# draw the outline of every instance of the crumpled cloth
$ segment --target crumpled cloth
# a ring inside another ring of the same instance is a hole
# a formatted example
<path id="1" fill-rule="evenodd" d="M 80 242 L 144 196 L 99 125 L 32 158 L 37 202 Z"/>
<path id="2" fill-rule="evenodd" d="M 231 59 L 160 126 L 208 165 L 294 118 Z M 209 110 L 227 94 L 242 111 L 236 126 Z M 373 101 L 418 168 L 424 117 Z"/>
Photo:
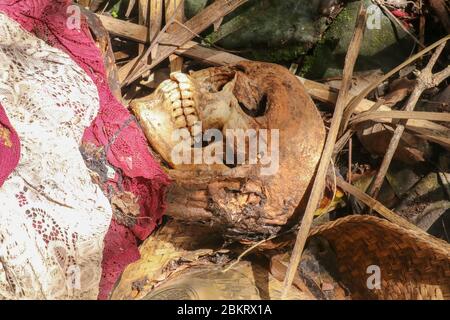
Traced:
<path id="1" fill-rule="evenodd" d="M 90 77 L 64 52 L 48 45 L 42 40 L 22 28 L 17 22 L 0 11 L 0 102 L 21 142 L 20 159 L 18 165 L 5 181 L 0 191 L 0 299 L 94 299 L 98 296 L 104 245 L 103 241 L 110 225 L 113 212 L 110 202 L 97 184 L 93 182 L 92 176 L 80 152 L 79 148 L 85 129 L 89 127 L 100 108 L 97 88 Z"/>
<path id="2" fill-rule="evenodd" d="M 104 152 L 106 161 L 100 161 L 108 172 L 107 179 L 102 180 L 104 193 L 110 195 L 116 192 L 131 192 L 137 197 L 140 208 L 140 215 L 134 225 L 129 227 L 119 224 L 113 219 L 104 240 L 104 246 L 99 299 L 106 299 L 118 277 L 127 265 L 139 258 L 138 241 L 146 239 L 159 223 L 165 209 L 165 192 L 170 181 L 150 153 L 146 139 L 134 118 L 113 96 L 108 87 L 107 79 L 102 57 L 89 33 L 86 21 L 82 18 L 80 29 L 68 28 L 67 23 L 70 12 L 67 7 L 72 4 L 67 0 L 0 0 L 0 11 L 19 23 L 24 29 L 43 39 L 46 43 L 67 53 L 90 77 L 98 90 L 100 109 L 97 116 L 84 133 L 83 144 L 93 146 Z M 8 165 L 0 169 L 0 186 L 18 161 L 18 150 L 20 143 L 3 110 L 0 105 L 0 127 L 6 127 L 10 133 L 12 148 L 5 147 L 0 138 L 0 158 L 8 158 Z"/>

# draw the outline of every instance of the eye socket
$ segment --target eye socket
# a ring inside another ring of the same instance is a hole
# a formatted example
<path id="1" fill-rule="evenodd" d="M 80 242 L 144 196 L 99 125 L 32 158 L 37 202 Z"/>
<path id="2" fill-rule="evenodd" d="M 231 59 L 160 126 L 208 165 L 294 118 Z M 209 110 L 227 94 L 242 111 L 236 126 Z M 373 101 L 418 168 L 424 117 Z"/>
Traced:
<path id="1" fill-rule="evenodd" d="M 222 91 L 224 88 L 231 80 L 227 79 L 222 80 L 224 81 L 218 82 L 216 83 L 213 89 L 213 92 L 217 93 L 218 92 Z"/>
<path id="2" fill-rule="evenodd" d="M 239 101 L 239 105 L 244 112 L 248 115 L 255 118 L 263 116 L 267 113 L 268 109 L 268 97 L 266 93 L 265 92 L 258 102 L 256 108 L 250 108 L 246 106 L 243 102 Z"/>

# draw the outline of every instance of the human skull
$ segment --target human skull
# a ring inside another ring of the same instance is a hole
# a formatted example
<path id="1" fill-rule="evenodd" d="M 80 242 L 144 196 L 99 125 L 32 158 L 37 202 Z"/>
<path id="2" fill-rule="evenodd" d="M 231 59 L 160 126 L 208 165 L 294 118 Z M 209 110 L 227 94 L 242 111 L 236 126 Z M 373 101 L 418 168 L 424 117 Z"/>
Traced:
<path id="1" fill-rule="evenodd" d="M 191 163 L 180 163 L 173 159 L 173 152 L 180 141 L 177 137 L 176 132 L 180 136 L 190 139 L 192 145 L 195 138 L 211 129 L 217 129 L 224 133 L 229 129 L 258 129 L 259 127 L 255 119 L 247 115 L 239 106 L 239 102 L 233 93 L 236 75 L 232 70 L 221 73 L 218 69 L 207 69 L 202 71 L 194 72 L 190 76 L 180 72 L 172 73 L 169 80 L 162 82 L 150 99 L 132 104 L 132 108 L 143 126 L 153 147 L 172 168 L 179 169 L 192 169 Z M 212 149 L 211 145 L 204 148 Z M 204 165 L 200 163 L 196 165 Z"/>
<path id="2" fill-rule="evenodd" d="M 298 217 L 303 200 L 309 188 L 322 152 L 325 136 L 324 124 L 316 107 L 297 78 L 284 68 L 273 64 L 254 62 L 242 62 L 236 65 L 211 68 L 186 74 L 174 72 L 168 81 L 163 82 L 149 98 L 131 105 L 152 147 L 161 157 L 169 175 L 174 181 L 168 192 L 168 205 L 167 214 L 177 219 L 211 224 L 222 227 L 227 236 L 248 240 L 277 233 L 287 224 Z M 223 161 L 181 163 L 174 158 L 174 152 L 181 140 L 187 143 L 191 154 L 201 151 Z M 233 140 L 207 139 L 209 144 L 199 145 L 211 129 L 221 132 L 223 137 L 229 138 L 229 132 L 247 132 L 244 136 L 235 135 Z M 276 158 L 280 166 L 271 166 L 276 170 L 268 170 L 268 160 Z M 234 159 L 234 164 L 224 160 Z M 256 141 L 256 152 L 252 147 Z M 185 132 L 180 136 L 178 130 Z M 230 158 L 229 150 L 234 153 Z"/>

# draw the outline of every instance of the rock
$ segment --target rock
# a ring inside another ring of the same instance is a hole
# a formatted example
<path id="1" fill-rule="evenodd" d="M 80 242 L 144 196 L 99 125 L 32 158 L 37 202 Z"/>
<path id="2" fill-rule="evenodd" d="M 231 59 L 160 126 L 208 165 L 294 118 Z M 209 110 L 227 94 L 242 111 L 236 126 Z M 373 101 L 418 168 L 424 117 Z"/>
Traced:
<path id="1" fill-rule="evenodd" d="M 373 24 L 376 13 L 369 11 L 369 16 L 368 23 L 372 23 L 372 28 L 367 28 L 365 33 L 355 71 L 381 70 L 385 73 L 389 71 L 407 59 L 413 49 L 414 43 L 406 33 L 399 27 L 391 22 L 388 17 L 383 14 L 379 15 L 381 28 L 377 29 L 376 23 Z M 361 1 L 347 3 L 346 6 L 339 14 L 325 34 L 319 45 L 315 49 L 312 57 L 307 59 L 302 71 L 307 78 L 318 79 L 341 76 L 346 53 L 351 40 L 358 10 Z M 366 8 L 373 5 L 371 0 L 363 0 L 364 4 Z"/>
<path id="2" fill-rule="evenodd" d="M 323 16 L 321 12 L 326 11 L 325 3 L 336 3 L 341 1 L 319 0 L 249 0 L 247 3 L 225 18 L 220 28 L 215 32 L 210 33 L 207 37 L 207 42 L 214 43 L 228 50 L 238 50 L 240 55 L 256 60 L 282 63 L 283 62 L 291 62 L 310 50 L 314 44 L 318 42 L 327 27 L 327 16 Z M 186 0 L 186 16 L 191 17 L 206 5 L 207 1 L 203 0 Z M 335 12 L 332 9 L 331 15 Z"/>
<path id="3" fill-rule="evenodd" d="M 393 189 L 396 195 L 400 198 L 406 195 L 423 177 L 426 173 L 426 169 L 422 164 L 414 166 L 406 166 L 402 163 L 397 162 L 393 161 L 391 165 L 386 176 L 387 180 Z"/>
<path id="4" fill-rule="evenodd" d="M 407 219 L 414 224 L 435 236 L 449 241 L 448 229 L 450 226 L 450 205 L 449 196 L 443 186 L 438 173 L 432 172 L 423 178 L 415 187 L 410 190 L 404 199 L 396 209 L 395 212 Z"/>
<path id="5" fill-rule="evenodd" d="M 393 136 L 393 129 L 379 123 L 373 124 L 368 123 L 358 127 L 357 136 L 359 140 L 366 150 L 370 152 L 373 155 L 384 156 Z M 407 164 L 414 164 L 418 162 L 423 162 L 432 156 L 432 147 L 428 142 L 406 131 L 402 136 L 398 147 L 393 158 Z"/>

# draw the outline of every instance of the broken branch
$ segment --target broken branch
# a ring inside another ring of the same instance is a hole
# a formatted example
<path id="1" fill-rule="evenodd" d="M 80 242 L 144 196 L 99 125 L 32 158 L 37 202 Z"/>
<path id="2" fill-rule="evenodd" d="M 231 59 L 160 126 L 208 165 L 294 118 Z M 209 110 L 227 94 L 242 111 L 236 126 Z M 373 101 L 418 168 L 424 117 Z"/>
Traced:
<path id="1" fill-rule="evenodd" d="M 348 124 L 350 119 L 356 108 L 367 95 L 378 87 L 381 83 L 385 81 L 398 72 L 410 64 L 441 45 L 447 42 L 450 38 L 450 34 L 442 39 L 424 49 L 407 60 L 386 74 L 375 81 L 365 89 L 357 96 L 353 98 L 351 102 L 346 109 L 344 115 L 342 132 L 346 128 Z"/>
<path id="2" fill-rule="evenodd" d="M 195 34 L 175 24 L 173 24 L 170 34 L 166 30 L 169 25 L 166 26 L 157 37 L 154 42 L 169 43 L 173 45 L 162 45 L 156 58 L 149 64 L 146 64 L 146 56 L 141 61 L 145 62 L 142 66 L 139 66 L 135 73 L 127 79 L 124 83 L 124 86 L 136 80 L 146 72 L 154 67 L 175 52 L 177 48 L 181 46 L 195 37 Z M 200 33 L 220 18 L 230 13 L 249 0 L 219 0 L 208 6 L 193 18 L 186 22 L 185 26 L 189 29 L 196 33 Z"/>
<path id="3" fill-rule="evenodd" d="M 444 41 L 436 50 L 432 56 L 428 64 L 419 75 L 416 85 L 404 109 L 408 112 L 413 111 L 422 94 L 426 89 L 430 89 L 436 85 L 432 70 L 445 47 L 446 43 Z M 376 199 L 378 196 L 379 192 L 395 153 L 399 145 L 402 136 L 405 130 L 404 119 L 398 123 L 380 168 L 374 181 L 369 191 L 369 195 Z"/>

